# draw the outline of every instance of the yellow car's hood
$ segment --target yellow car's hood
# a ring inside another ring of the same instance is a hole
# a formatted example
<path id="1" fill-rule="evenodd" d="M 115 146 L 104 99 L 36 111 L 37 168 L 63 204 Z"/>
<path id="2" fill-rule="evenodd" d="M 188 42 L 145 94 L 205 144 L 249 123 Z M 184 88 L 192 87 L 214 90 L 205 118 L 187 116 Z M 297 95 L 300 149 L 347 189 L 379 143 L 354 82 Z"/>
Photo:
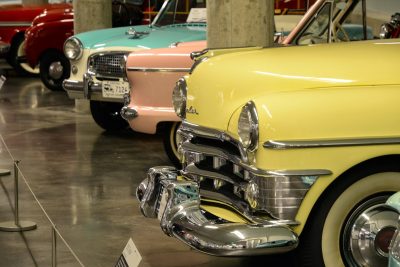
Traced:
<path id="1" fill-rule="evenodd" d="M 226 131 L 230 119 L 235 110 L 242 106 L 248 101 L 254 99 L 261 95 L 274 94 L 288 91 L 321 88 L 342 87 L 364 85 L 399 84 L 400 76 L 394 76 L 392 71 L 385 71 L 388 60 L 400 61 L 400 43 L 398 38 L 390 40 L 377 40 L 371 41 L 322 45 L 257 49 L 250 51 L 227 54 L 210 58 L 198 65 L 192 74 L 187 79 L 188 90 L 187 97 L 187 113 L 186 118 L 189 122 L 207 127 Z M 378 68 L 381 72 L 375 72 Z M 346 63 L 352 61 L 351 65 Z M 374 68 L 370 68 L 373 64 Z"/>

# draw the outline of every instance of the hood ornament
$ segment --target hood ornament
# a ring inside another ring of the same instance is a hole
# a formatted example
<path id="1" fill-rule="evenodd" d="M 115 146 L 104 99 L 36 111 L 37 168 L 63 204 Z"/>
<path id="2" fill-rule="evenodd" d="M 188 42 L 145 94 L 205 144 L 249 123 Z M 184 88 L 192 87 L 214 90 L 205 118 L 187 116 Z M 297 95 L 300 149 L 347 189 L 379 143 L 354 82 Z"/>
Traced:
<path id="1" fill-rule="evenodd" d="M 145 31 L 143 32 L 137 31 L 132 27 L 128 29 L 125 33 L 125 34 L 130 36 L 134 39 L 137 39 L 143 36 L 143 35 L 147 35 L 151 32 L 147 31 Z"/>

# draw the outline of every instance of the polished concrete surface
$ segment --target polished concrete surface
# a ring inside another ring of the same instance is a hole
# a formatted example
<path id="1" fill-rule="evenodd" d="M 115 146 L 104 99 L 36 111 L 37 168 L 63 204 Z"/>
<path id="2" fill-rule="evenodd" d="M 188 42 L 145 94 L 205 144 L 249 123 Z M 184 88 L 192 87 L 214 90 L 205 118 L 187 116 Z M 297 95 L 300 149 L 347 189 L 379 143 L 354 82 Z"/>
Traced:
<path id="1" fill-rule="evenodd" d="M 68 98 L 65 92 L 52 92 L 45 88 L 38 78 L 21 78 L 10 75 L 0 93 L 0 135 L 4 138 L 6 146 L 0 143 L 0 169 L 13 169 L 12 160 L 7 151 L 7 147 L 15 159 L 21 160 L 19 215 L 21 220 L 28 220 L 37 223 L 38 229 L 21 233 L 0 231 L 0 266 L 52 266 L 52 231 L 51 225 L 24 182 L 25 178 L 50 218 L 84 266 L 114 266 L 129 239 L 132 238 L 143 258 L 139 266 L 275 266 L 294 266 L 292 257 L 285 255 L 269 257 L 227 258 L 209 256 L 192 250 L 177 240 L 162 234 L 157 220 L 144 218 L 140 213 L 135 195 L 135 188 L 144 177 L 148 168 L 157 165 L 170 165 L 169 161 L 164 153 L 160 136 L 135 133 L 128 130 L 117 133 L 106 133 L 93 122 L 90 115 L 76 112 L 74 108 L 74 102 Z M 14 206 L 13 175 L 0 176 L 0 222 L 13 220 L 13 207 Z M 58 236 L 57 241 L 57 266 L 81 266 Z"/>

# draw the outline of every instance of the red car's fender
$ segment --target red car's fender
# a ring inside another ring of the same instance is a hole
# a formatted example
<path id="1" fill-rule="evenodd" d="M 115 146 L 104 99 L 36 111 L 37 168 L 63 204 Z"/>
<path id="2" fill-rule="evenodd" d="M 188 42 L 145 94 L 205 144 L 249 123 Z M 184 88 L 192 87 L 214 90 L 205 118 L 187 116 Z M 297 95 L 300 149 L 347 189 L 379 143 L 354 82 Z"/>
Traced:
<path id="1" fill-rule="evenodd" d="M 63 53 L 63 45 L 66 39 L 74 34 L 73 31 L 73 11 L 70 9 L 57 9 L 42 13 L 35 19 L 32 26 L 25 31 L 25 50 L 28 63 L 31 67 L 35 67 L 39 62 L 42 55 L 47 51 L 51 49 Z"/>
<path id="2" fill-rule="evenodd" d="M 34 18 L 38 15 L 45 9 L 50 10 L 56 8 L 66 8 L 72 6 L 69 4 L 48 4 L 40 6 L 24 6 L 20 4 L 15 4 L 11 5 L 0 5 L 0 40 L 6 43 L 11 44 L 13 39 L 16 35 L 16 34 L 24 32 L 31 24 Z"/>

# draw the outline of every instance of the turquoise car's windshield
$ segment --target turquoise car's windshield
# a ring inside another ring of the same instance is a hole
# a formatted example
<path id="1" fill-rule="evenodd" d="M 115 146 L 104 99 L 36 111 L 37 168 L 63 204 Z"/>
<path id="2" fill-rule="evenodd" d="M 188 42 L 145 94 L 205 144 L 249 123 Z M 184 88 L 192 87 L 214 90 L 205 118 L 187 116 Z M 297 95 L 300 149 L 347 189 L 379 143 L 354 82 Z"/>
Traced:
<path id="1" fill-rule="evenodd" d="M 357 41 L 367 39 L 379 38 L 382 24 L 388 22 L 393 14 L 400 9 L 400 1 L 396 0 L 385 0 L 384 3 L 380 0 L 368 0 L 364 1 L 360 0 L 326 0 L 325 2 L 315 15 L 313 15 L 308 24 L 297 38 L 296 44 L 306 44 L 325 43 L 329 42 L 329 33 L 333 42 L 348 41 Z M 363 7 L 363 1 L 366 5 Z M 365 27 L 363 20 L 365 18 Z"/>
<path id="2" fill-rule="evenodd" d="M 158 15 L 152 24 L 154 26 L 162 26 L 174 24 L 187 23 L 206 23 L 206 0 L 168 0 L 170 1 L 165 1 Z"/>

